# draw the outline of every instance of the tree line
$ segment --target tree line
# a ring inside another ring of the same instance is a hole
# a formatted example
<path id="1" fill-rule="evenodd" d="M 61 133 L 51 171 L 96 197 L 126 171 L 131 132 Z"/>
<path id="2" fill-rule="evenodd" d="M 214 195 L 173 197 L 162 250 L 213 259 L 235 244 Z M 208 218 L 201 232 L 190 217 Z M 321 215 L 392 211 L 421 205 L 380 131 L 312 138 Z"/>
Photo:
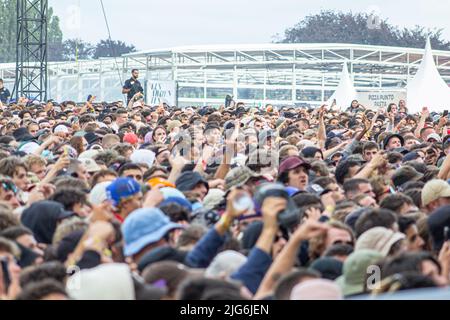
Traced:
<path id="1" fill-rule="evenodd" d="M 429 36 L 433 49 L 444 50 L 450 50 L 450 42 L 444 39 L 442 33 L 443 29 L 427 29 L 417 25 L 412 28 L 403 28 L 390 24 L 387 19 L 383 19 L 375 15 L 364 13 L 354 13 L 350 12 L 346 13 L 337 11 L 324 10 L 317 14 L 308 15 L 294 26 L 286 29 L 282 35 L 278 34 L 274 36 L 275 42 L 284 43 L 344 43 L 401 47 L 424 48 L 427 37 Z"/>
<path id="2" fill-rule="evenodd" d="M 48 61 L 73 61 L 77 59 L 96 59 L 102 57 L 107 57 L 120 56 L 123 54 L 136 51 L 136 47 L 119 40 L 102 40 L 95 44 L 92 44 L 79 39 L 71 39 L 63 40 L 63 33 L 60 27 L 60 18 L 54 14 L 53 9 L 49 7 L 47 19 L 48 27 L 47 33 L 48 41 Z M 12 62 L 16 62 L 17 20 L 17 11 L 16 13 L 17 0 L 0 0 L 0 63 Z"/>

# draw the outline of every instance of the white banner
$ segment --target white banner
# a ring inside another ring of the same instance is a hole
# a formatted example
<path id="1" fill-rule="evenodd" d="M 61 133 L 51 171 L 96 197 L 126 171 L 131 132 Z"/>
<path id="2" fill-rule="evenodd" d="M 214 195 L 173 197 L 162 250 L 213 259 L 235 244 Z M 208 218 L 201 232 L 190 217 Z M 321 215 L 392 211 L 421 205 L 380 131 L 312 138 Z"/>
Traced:
<path id="1" fill-rule="evenodd" d="M 398 105 L 400 100 L 406 100 L 406 92 L 392 91 L 386 91 L 382 92 L 357 92 L 357 98 L 360 104 L 366 107 L 371 109 L 386 108 L 390 103 L 394 103 Z"/>
<path id="2" fill-rule="evenodd" d="M 166 103 L 170 106 L 175 106 L 177 103 L 177 85 L 175 81 L 166 81 L 150 80 L 147 82 L 146 99 L 146 103 L 150 105 L 157 105 L 161 103 Z"/>

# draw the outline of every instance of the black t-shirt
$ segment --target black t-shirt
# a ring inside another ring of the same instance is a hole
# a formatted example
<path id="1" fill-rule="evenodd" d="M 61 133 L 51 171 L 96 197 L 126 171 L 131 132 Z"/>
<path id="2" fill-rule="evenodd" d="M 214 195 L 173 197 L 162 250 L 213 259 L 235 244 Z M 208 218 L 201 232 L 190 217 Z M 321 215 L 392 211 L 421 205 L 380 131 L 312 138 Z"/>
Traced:
<path id="1" fill-rule="evenodd" d="M 0 89 L 0 101 L 4 104 L 6 104 L 11 95 L 9 90 L 5 88 L 1 88 L 3 89 Z"/>
<path id="2" fill-rule="evenodd" d="M 126 80 L 124 85 L 123 88 L 124 89 L 132 89 L 128 92 L 127 97 L 128 101 L 130 101 L 136 93 L 140 92 L 143 93 L 144 91 L 140 82 L 137 80 L 133 78 L 129 78 L 131 79 Z"/>

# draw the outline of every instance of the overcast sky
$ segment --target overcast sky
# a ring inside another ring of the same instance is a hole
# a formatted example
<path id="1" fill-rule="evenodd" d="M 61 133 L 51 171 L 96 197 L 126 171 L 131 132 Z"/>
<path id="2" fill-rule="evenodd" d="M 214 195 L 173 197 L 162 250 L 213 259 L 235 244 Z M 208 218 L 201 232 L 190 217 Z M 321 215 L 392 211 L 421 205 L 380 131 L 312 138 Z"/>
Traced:
<path id="1" fill-rule="evenodd" d="M 212 44 L 265 43 L 271 42 L 276 33 L 282 34 L 285 29 L 294 25 L 306 15 L 317 13 L 324 9 L 335 9 L 343 11 L 364 12 L 376 11 L 394 25 L 411 27 L 418 24 L 430 28 L 444 28 L 444 37 L 450 40 L 450 20 L 448 16 L 450 9 L 450 0 L 371 0 L 350 1 L 346 0 L 103 0 L 110 25 L 112 38 L 132 43 L 140 50 L 187 45 Z M 108 37 L 99 0 L 49 0 L 50 4 L 61 19 L 61 25 L 65 38 L 80 38 L 86 41 L 95 42 Z"/>

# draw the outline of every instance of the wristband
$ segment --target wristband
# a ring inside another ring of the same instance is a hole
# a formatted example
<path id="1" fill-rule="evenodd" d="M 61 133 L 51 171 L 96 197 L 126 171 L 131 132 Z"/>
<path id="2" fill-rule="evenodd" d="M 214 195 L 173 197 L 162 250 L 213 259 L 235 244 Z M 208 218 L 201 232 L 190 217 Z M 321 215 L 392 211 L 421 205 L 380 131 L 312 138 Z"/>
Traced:
<path id="1" fill-rule="evenodd" d="M 327 207 L 326 205 L 325 211 L 331 213 L 333 213 L 335 208 L 333 205 L 328 205 Z"/>
<path id="2" fill-rule="evenodd" d="M 220 219 L 220 222 L 222 226 L 226 229 L 229 229 L 233 221 L 233 219 L 227 214 L 223 214 Z"/>

